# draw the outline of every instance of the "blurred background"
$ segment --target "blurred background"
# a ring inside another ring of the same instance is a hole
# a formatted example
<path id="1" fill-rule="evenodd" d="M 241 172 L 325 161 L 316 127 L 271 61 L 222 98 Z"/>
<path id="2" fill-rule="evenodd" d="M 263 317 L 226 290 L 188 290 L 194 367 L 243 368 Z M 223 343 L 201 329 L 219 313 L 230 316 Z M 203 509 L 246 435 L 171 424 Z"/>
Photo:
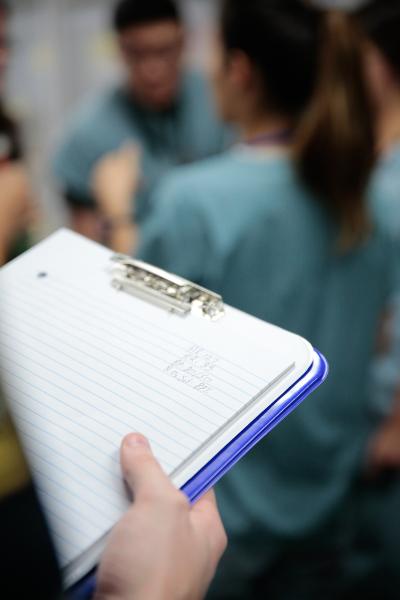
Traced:
<path id="1" fill-rule="evenodd" d="M 113 0 L 12 0 L 11 38 L 13 49 L 8 85 L 8 102 L 22 128 L 27 162 L 30 170 L 37 199 L 41 205 L 44 219 L 40 224 L 40 237 L 66 222 L 66 216 L 64 206 L 51 180 L 50 161 L 62 132 L 66 127 L 70 115 L 81 103 L 106 87 L 118 77 L 119 64 L 113 37 L 110 31 L 110 17 Z M 208 58 L 209 45 L 207 41 L 214 23 L 218 3 L 214 0 L 180 0 L 189 28 L 187 61 L 204 68 Z"/>
<path id="2" fill-rule="evenodd" d="M 65 207 L 52 181 L 50 171 L 50 159 L 73 111 L 87 98 L 92 96 L 118 78 L 119 65 L 113 36 L 110 31 L 110 12 L 113 5 L 113 0 L 12 0 L 12 10 L 11 33 L 13 52 L 8 81 L 8 102 L 17 120 L 22 128 L 27 162 L 37 199 L 41 206 L 43 214 L 38 235 L 42 236 L 66 223 Z M 212 32 L 218 7 L 218 0 L 181 0 L 180 3 L 189 28 L 187 60 L 196 66 L 205 67 L 209 58 L 210 45 L 207 43 Z M 317 0 L 320 5 L 352 8 L 361 4 L 363 0 Z"/>
<path id="3" fill-rule="evenodd" d="M 8 3 L 11 9 L 9 34 L 11 47 L 10 63 L 7 73 L 5 96 L 7 110 L 21 132 L 23 151 L 19 156 L 10 159 L 10 163 L 22 159 L 28 170 L 29 178 L 29 186 L 39 207 L 39 216 L 32 232 L 21 240 L 21 248 L 17 247 L 8 256 L 2 257 L 4 262 L 37 240 L 44 237 L 61 226 L 70 225 L 72 220 L 65 201 L 70 201 L 67 193 L 63 199 L 54 179 L 52 163 L 67 131 L 75 129 L 70 124 L 79 107 L 88 100 L 99 98 L 115 83 L 121 82 L 124 77 L 115 37 L 111 27 L 111 13 L 116 0 L 12 0 Z M 356 537 L 353 565 L 355 572 L 361 574 L 363 598 L 377 600 L 384 598 L 391 600 L 400 597 L 398 590 L 399 537 L 397 528 L 391 526 L 391 518 L 386 518 L 386 513 L 391 516 L 398 513 L 400 497 L 400 484 L 398 464 L 400 460 L 400 450 L 398 450 L 394 467 L 389 465 L 390 469 L 382 468 L 382 477 L 377 478 L 377 483 L 373 482 L 371 500 L 367 493 L 357 507 L 358 517 L 361 523 L 356 530 L 362 532 L 360 539 Z M 213 31 L 217 22 L 219 0 L 179 0 L 186 25 L 186 37 L 185 60 L 192 67 L 206 71 L 213 59 L 212 47 Z M 159 163 L 156 167 L 143 161 L 150 174 L 148 178 L 158 179 L 162 169 L 167 172 L 176 164 L 192 162 L 181 141 L 185 138 L 186 130 L 182 127 L 183 133 L 180 138 L 177 133 L 171 144 L 167 129 L 160 126 L 161 119 L 155 122 L 155 129 L 159 126 L 161 143 L 165 143 L 166 153 L 173 148 L 177 154 L 169 164 L 162 152 L 150 152 Z M 332 299 L 333 312 L 337 318 L 339 325 L 328 322 L 326 332 L 343 330 L 344 339 L 353 326 L 353 322 L 354 290 L 357 285 L 354 277 L 350 281 L 343 284 L 343 292 L 337 292 L 337 297 Z M 211 132 L 216 129 L 214 117 L 204 112 L 205 96 L 200 98 L 194 94 L 189 99 L 197 106 L 191 115 L 194 126 L 195 138 L 199 132 L 206 138 L 212 137 Z M 381 572 L 385 573 L 385 569 L 392 574 L 396 573 L 396 585 L 389 580 L 390 594 L 386 596 L 375 595 L 373 590 L 370 596 L 366 595 L 371 583 L 363 574 L 372 572 L 373 576 L 371 580 L 380 584 Z M 398 178 L 394 176 L 400 172 L 400 168 L 393 161 L 388 165 L 389 173 L 385 192 L 393 190 L 395 199 L 395 212 L 398 217 Z M 309 0 L 314 3 L 326 7 L 334 7 L 351 10 L 364 4 L 363 0 Z M 81 150 L 78 137 L 78 144 L 67 144 L 72 173 L 79 171 L 81 158 L 85 156 L 85 149 L 80 156 L 76 149 Z M 228 141 L 232 141 L 231 132 L 224 129 L 219 149 L 210 148 L 205 152 L 194 145 L 199 156 L 193 156 L 192 161 L 220 152 L 226 148 L 225 132 Z M 392 388 L 388 384 L 388 389 L 384 389 L 382 407 L 372 407 L 376 411 L 379 424 L 391 416 L 386 399 L 392 395 Z M 342 384 L 345 379 L 342 375 L 357 366 L 358 356 L 349 350 L 349 360 L 343 358 L 343 371 L 338 369 L 337 381 Z M 394 446 L 399 449 L 400 413 L 400 401 L 399 399 L 395 425 L 389 433 Z M 343 421 L 337 427 L 338 439 L 348 425 L 349 444 L 352 448 L 353 436 L 352 424 L 347 423 L 347 404 L 343 413 Z M 369 272 L 365 278 L 366 269 L 361 259 L 360 276 L 362 282 L 367 281 L 368 292 L 362 297 L 368 299 L 370 287 L 380 286 L 378 279 L 371 281 Z M 289 307 L 285 316 L 289 320 L 278 323 L 283 327 L 303 333 L 302 324 L 292 325 L 292 317 L 295 312 Z M 399 370 L 397 357 L 393 367 L 393 362 L 389 364 L 388 379 L 397 384 Z M 295 547 L 293 581 L 296 581 L 297 560 L 301 557 L 301 549 Z M 2 432 L 0 419 L 0 434 L 5 432 L 10 438 L 15 436 L 11 421 L 7 420 L 7 428 Z M 106 236 L 109 232 L 106 226 L 113 222 L 114 212 L 104 220 L 102 235 Z M 335 573 L 326 571 L 324 564 L 321 579 L 335 581 Z M 318 272 L 313 289 L 323 292 L 322 278 Z M 400 116 L 395 128 L 396 150 L 400 149 L 398 142 L 400 138 Z M 289 259 L 280 261 L 276 271 L 284 271 L 292 261 Z M 341 306 L 349 313 L 349 330 L 345 326 Z M 305 563 L 318 557 L 306 551 L 302 553 Z M 125 223 L 117 218 L 113 225 L 126 227 L 127 211 L 124 211 Z M 356 327 L 355 336 L 361 338 L 367 328 Z M 290 600 L 309 600 L 312 596 L 295 596 L 290 596 Z M 168 129 L 171 138 L 175 136 L 175 123 Z M 336 391 L 330 395 L 335 409 L 337 397 Z M 321 439 L 325 442 L 329 437 L 321 427 Z M 246 304 L 239 303 L 238 307 L 249 312 L 256 312 L 247 308 Z M 18 545 L 15 541 L 15 553 L 19 555 L 19 548 L 24 544 L 24 540 Z M 24 485 L 28 479 L 27 470 L 23 464 Z M 98 133 L 96 120 L 93 128 L 95 142 Z M 116 145 L 111 135 L 108 152 Z M 397 116 L 400 96 L 400 86 L 395 109 Z M 297 281 L 288 268 L 288 280 Z M 329 290 L 320 302 L 324 302 L 331 297 Z M 285 298 L 293 298 L 295 294 L 290 289 Z M 159 113 L 164 117 L 170 113 L 162 108 Z M 19 462 L 23 463 L 23 459 L 18 452 L 14 452 Z M 257 145 L 260 141 L 256 135 L 251 144 Z M 374 573 L 376 555 L 378 555 L 378 568 Z M 312 234 L 304 236 L 306 240 L 314 240 Z M 35 491 L 29 488 L 29 502 Z M 203 111 L 200 120 L 198 116 L 199 105 Z M 312 250 L 312 256 L 317 255 L 320 250 L 318 246 L 316 251 Z M 10 525 L 10 538 L 14 539 L 14 532 Z M 86 130 L 80 139 L 86 141 Z M 331 265 L 331 254 L 325 263 Z M 39 572 L 39 567 L 32 566 L 32 570 Z M 382 332 L 373 330 L 378 338 Z M 287 580 L 284 568 L 282 580 Z M 272 322 L 279 322 L 271 318 L 264 317 Z M 283 129 L 283 138 L 289 131 Z M 400 233 L 400 218 L 398 218 L 398 230 Z M 342 344 L 338 344 L 340 352 L 342 355 Z M 393 485 L 394 492 L 392 496 L 390 485 Z M 256 261 L 252 259 L 251 265 L 252 269 Z M 370 514 L 375 516 L 376 522 L 371 519 Z M 44 558 L 53 566 L 49 557 Z M 127 142 L 123 138 L 121 148 Z M 306 307 L 310 304 L 306 295 Z M 397 329 L 400 333 L 400 317 Z M 1 395 L 0 393 L 0 418 L 1 416 Z M 151 126 L 146 133 L 152 133 Z M 152 151 L 151 142 L 151 138 L 148 145 Z M 116 126 L 117 135 L 121 133 Z M 144 121 L 149 117 L 145 113 Z M 259 597 L 265 597 L 261 591 Z M 209 116 L 209 122 L 207 131 L 207 120 Z M 224 222 L 220 231 L 226 226 Z M 258 294 L 257 302 L 262 294 Z M 3 522 L 9 521 L 7 516 Z M 277 566 L 273 563 L 272 570 Z M 389 113 L 394 108 L 390 106 Z M 294 134 L 291 129 L 288 134 Z M 317 496 L 323 498 L 322 493 Z M 36 517 L 42 519 L 41 514 Z M 370 532 L 367 525 L 371 525 Z M 279 194 L 273 197 L 280 198 Z M 18 515 L 17 522 L 21 520 Z M 278 592 L 277 597 L 281 600 Z"/>

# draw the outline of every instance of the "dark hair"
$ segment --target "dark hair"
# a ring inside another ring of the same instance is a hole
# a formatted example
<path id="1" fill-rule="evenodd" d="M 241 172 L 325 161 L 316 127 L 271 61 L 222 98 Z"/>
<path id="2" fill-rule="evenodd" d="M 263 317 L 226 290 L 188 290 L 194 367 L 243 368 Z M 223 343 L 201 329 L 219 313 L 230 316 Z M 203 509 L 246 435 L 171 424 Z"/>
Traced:
<path id="1" fill-rule="evenodd" d="M 113 27 L 117 32 L 121 32 L 129 28 L 139 25 L 168 20 L 180 22 L 181 18 L 178 8 L 173 0 L 119 0 L 114 10 L 113 17 Z"/>
<path id="2" fill-rule="evenodd" d="M 400 27 L 400 2 L 397 0 L 373 0 L 356 13 L 360 23 L 366 34 L 382 53 L 400 79 L 400 41 L 399 37 Z"/>
<path id="3" fill-rule="evenodd" d="M 342 242 L 348 247 L 364 237 L 368 229 L 368 222 L 364 196 L 375 160 L 375 149 L 372 110 L 363 71 L 361 35 L 350 17 L 343 13 L 321 11 L 298 0 L 224 0 L 222 16 L 222 36 L 227 50 L 239 49 L 244 52 L 258 69 L 265 83 L 266 101 L 273 110 L 296 119 L 295 159 L 299 175 L 316 197 L 337 219 L 341 227 Z"/>

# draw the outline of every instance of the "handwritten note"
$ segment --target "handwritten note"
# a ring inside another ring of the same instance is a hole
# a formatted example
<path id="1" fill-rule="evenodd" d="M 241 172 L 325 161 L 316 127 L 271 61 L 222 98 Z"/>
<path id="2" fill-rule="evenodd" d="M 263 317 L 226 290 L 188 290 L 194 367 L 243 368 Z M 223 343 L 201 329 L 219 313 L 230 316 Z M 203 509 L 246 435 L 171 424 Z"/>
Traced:
<path id="1" fill-rule="evenodd" d="M 166 372 L 177 381 L 186 385 L 203 394 L 208 394 L 213 391 L 214 375 L 219 359 L 211 353 L 204 349 L 198 346 L 194 346 L 179 359 L 168 365 Z"/>

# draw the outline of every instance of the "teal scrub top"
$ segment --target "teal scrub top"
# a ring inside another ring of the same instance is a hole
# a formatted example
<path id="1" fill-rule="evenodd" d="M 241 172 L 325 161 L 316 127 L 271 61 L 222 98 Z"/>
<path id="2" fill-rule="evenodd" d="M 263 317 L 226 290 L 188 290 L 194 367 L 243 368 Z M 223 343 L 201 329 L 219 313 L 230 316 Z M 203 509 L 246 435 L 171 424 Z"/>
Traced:
<path id="1" fill-rule="evenodd" d="M 180 91 L 175 106 L 163 112 L 147 110 L 138 104 L 125 88 L 118 86 L 85 105 L 74 118 L 56 154 L 53 167 L 55 179 L 68 199 L 75 205 L 94 207 L 94 201 L 91 191 L 91 178 L 94 166 L 103 156 L 119 148 L 126 143 L 137 143 L 141 149 L 142 169 L 141 187 L 135 198 L 135 211 L 138 222 L 147 216 L 150 196 L 161 177 L 173 166 L 200 160 L 223 150 L 233 137 L 217 118 L 209 87 L 201 74 L 196 72 L 187 72 L 183 77 Z"/>
<path id="2" fill-rule="evenodd" d="M 391 345 L 387 352 L 378 357 L 374 362 L 372 374 L 371 399 L 372 417 L 386 416 L 390 414 L 393 409 L 394 395 L 400 384 L 400 297 L 398 293 L 392 298 L 392 310 L 393 314 L 391 335 Z M 377 221 L 395 238 L 400 239 L 400 144 L 393 147 L 381 160 L 375 173 L 372 184 L 371 202 L 372 210 Z"/>
<path id="3" fill-rule="evenodd" d="M 369 428 L 367 416 L 367 378 L 381 314 L 396 283 L 397 269 L 394 244 L 379 229 L 357 249 L 344 255 L 337 250 L 338 231 L 317 202 L 301 185 L 289 159 L 238 148 L 217 158 L 176 170 L 159 189 L 153 214 L 142 231 L 138 255 L 142 259 L 195 281 L 222 294 L 226 303 L 304 336 L 328 358 L 331 371 L 327 382 L 230 471 L 217 486 L 221 511 L 232 543 L 239 540 L 246 549 L 258 547 L 257 557 L 273 556 L 278 540 L 293 539 L 310 534 L 330 518 L 346 495 L 361 464 Z"/>
<path id="4" fill-rule="evenodd" d="M 380 223 L 396 237 L 400 237 L 400 144 L 397 144 L 382 157 L 375 172 L 372 183 L 371 203 L 374 214 Z"/>

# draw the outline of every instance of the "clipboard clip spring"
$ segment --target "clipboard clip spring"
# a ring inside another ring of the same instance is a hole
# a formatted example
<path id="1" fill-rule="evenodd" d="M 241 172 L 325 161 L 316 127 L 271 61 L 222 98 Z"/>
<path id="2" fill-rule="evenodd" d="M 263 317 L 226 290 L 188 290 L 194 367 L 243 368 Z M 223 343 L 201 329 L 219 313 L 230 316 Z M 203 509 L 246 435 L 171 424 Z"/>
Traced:
<path id="1" fill-rule="evenodd" d="M 116 254 L 111 259 L 113 264 L 112 275 L 112 287 L 151 302 L 156 305 L 166 309 L 170 312 L 184 316 L 190 314 L 196 314 L 213 321 L 220 319 L 225 313 L 224 305 L 222 297 L 196 284 L 152 266 L 124 255 Z"/>

